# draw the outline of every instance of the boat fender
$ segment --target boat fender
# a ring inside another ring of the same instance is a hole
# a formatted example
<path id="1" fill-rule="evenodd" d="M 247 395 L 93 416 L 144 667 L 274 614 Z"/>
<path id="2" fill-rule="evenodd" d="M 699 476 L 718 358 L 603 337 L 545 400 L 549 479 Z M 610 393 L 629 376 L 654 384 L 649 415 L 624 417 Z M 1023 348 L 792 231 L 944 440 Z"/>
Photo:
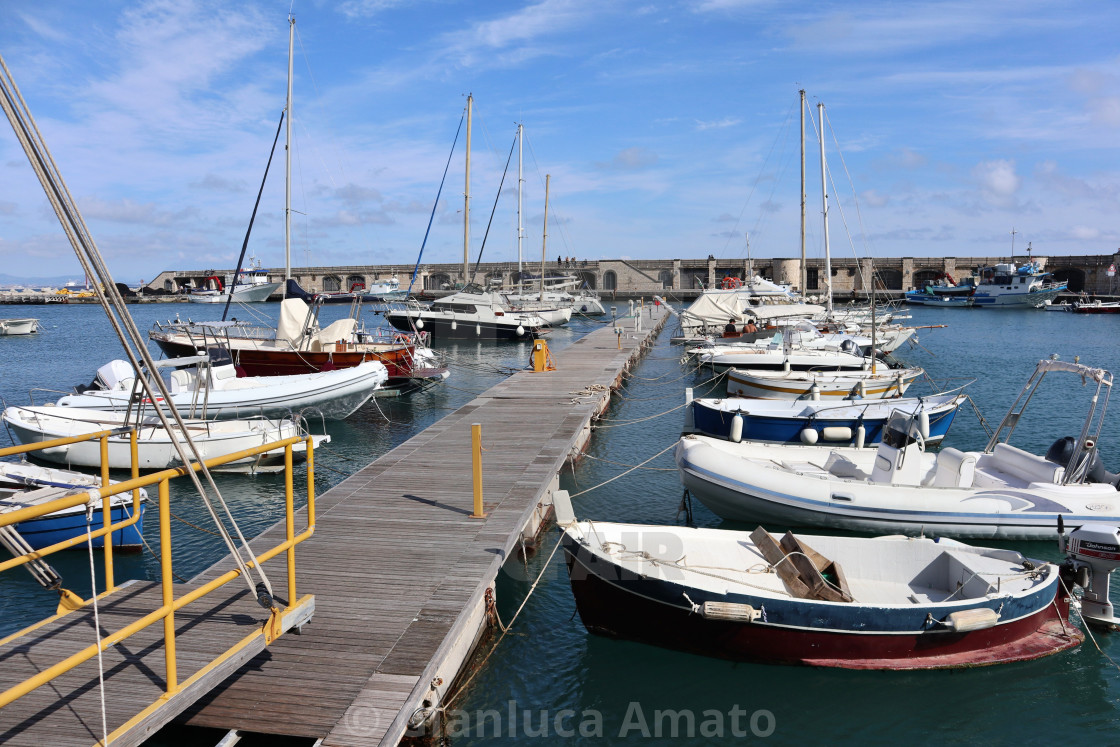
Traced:
<path id="1" fill-rule="evenodd" d="M 750 605 L 737 603 L 705 601 L 701 607 L 701 615 L 706 619 L 712 619 L 728 621 L 749 623 L 762 618 L 762 612 Z"/>
<path id="2" fill-rule="evenodd" d="M 450 326 L 451 330 L 456 330 L 457 328 L 457 322 L 456 320 L 452 320 Z"/>
<path id="3" fill-rule="evenodd" d="M 788 373 L 791 369 L 791 365 L 789 360 L 787 357 L 787 359 L 783 361 L 783 371 Z"/>
<path id="4" fill-rule="evenodd" d="M 741 413 L 736 413 L 731 422 L 729 438 L 732 442 L 737 443 L 742 442 L 744 420 Z"/>
<path id="5" fill-rule="evenodd" d="M 423 319 L 418 319 L 415 321 L 415 325 L 416 329 L 421 330 L 424 328 L 424 323 Z"/>
<path id="6" fill-rule="evenodd" d="M 525 334 L 525 330 L 524 326 L 520 325 L 516 328 L 516 333 L 519 337 L 524 335 Z"/>
<path id="7" fill-rule="evenodd" d="M 852 438 L 852 428 L 845 426 L 830 426 L 822 429 L 821 434 L 822 439 L 826 441 L 850 441 Z"/>
<path id="8" fill-rule="evenodd" d="M 863 448 L 865 444 L 866 434 L 866 429 L 862 424 L 857 427 L 855 435 L 855 446 L 858 448 Z"/>
<path id="9" fill-rule="evenodd" d="M 814 401 L 820 401 L 820 389 L 817 383 L 814 381 L 809 389 L 810 399 Z"/>
<path id="10" fill-rule="evenodd" d="M 818 432 L 812 428 L 805 428 L 800 433 L 800 439 L 804 444 L 811 445 L 816 444 L 818 440 Z"/>
<path id="11" fill-rule="evenodd" d="M 1000 616 L 998 612 L 989 608 L 977 608 L 966 610 L 961 610 L 949 614 L 943 623 L 952 631 L 959 633 L 987 629 L 993 627 L 999 622 Z"/>
<path id="12" fill-rule="evenodd" d="M 858 399 L 862 399 L 866 398 L 866 390 L 864 381 L 860 380 L 857 385 L 857 389 L 856 391 Z"/>
<path id="13" fill-rule="evenodd" d="M 685 402 L 686 406 L 684 432 L 692 432 L 695 428 L 695 417 L 692 403 L 693 399 L 693 388 L 685 388 Z"/>
<path id="14" fill-rule="evenodd" d="M 481 336 L 481 328 L 480 324 L 476 324 L 476 336 Z"/>
<path id="15" fill-rule="evenodd" d="M 929 439 L 930 425 L 928 412 L 923 410 L 918 413 L 918 420 L 919 430 L 924 440 L 925 439 Z"/>

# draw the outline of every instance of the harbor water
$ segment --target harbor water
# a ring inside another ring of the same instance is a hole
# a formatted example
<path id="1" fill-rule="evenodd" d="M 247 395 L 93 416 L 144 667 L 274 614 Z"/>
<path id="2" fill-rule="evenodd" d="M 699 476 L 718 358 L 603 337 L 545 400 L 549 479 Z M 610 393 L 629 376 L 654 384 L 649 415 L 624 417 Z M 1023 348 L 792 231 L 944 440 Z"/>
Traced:
<path id="1" fill-rule="evenodd" d="M 838 742 L 896 743 L 901 736 L 953 743 L 1030 743 L 1066 738 L 1111 742 L 1120 710 L 1120 648 L 1115 635 L 1098 634 L 1076 650 L 1025 664 L 946 672 L 858 672 L 734 663 L 588 634 L 577 615 L 553 528 L 527 560 L 512 559 L 498 583 L 498 611 L 510 632 L 487 637 L 446 705 L 445 732 L 455 745 L 544 743 L 655 744 L 758 740 L 776 744 Z M 684 388 L 719 396 L 721 381 L 681 365 L 682 348 L 669 344 L 672 322 L 631 374 L 597 426 L 586 456 L 560 476 L 580 519 L 657 524 L 683 523 L 681 488 L 671 456 L 683 423 Z M 916 345 L 904 346 L 897 356 L 924 369 L 943 389 L 963 386 L 991 427 L 996 426 L 1040 359 L 1053 355 L 1120 372 L 1120 318 L 1044 312 L 914 308 L 911 324 L 949 326 L 920 330 Z M 437 346 L 452 374 L 445 384 L 397 399 L 378 399 L 345 421 L 311 424 L 330 433 L 333 442 L 316 451 L 316 486 L 319 493 L 462 405 L 529 361 L 528 344 L 458 343 Z M 79 383 L 89 382 L 100 364 L 124 356 L 99 306 L 92 305 L 35 306 L 43 331 L 36 336 L 0 338 L 4 359 L 0 393 L 6 405 L 50 401 Z M 1013 444 L 1041 454 L 1057 437 L 1078 434 L 1092 388 L 1067 375 L 1048 377 L 1012 438 Z M 197 498 L 186 484 L 173 488 L 174 571 L 190 578 L 225 554 Z M 219 485 L 248 537 L 283 518 L 283 478 L 273 475 L 218 475 Z M 55 598 L 17 570 L 0 577 L 0 636 L 53 613 Z M 988 436 L 968 403 L 960 411 L 945 443 L 960 449 L 983 449 Z M 188 304 L 131 305 L 138 327 L 175 317 L 211 318 L 215 310 Z M 85 598 L 91 588 L 86 552 L 72 552 L 51 561 L 70 588 Z M 158 578 L 158 561 L 148 552 L 117 557 L 117 578 Z M 1119 399 L 1107 419 L 1099 448 L 1106 469 L 1120 472 L 1120 429 L 1115 414 Z M 577 320 L 549 335 L 556 366 L 564 367 L 563 347 L 603 321 Z M 695 502 L 692 519 L 699 526 L 750 530 L 753 526 L 722 521 Z M 1005 544 L 1037 558 L 1057 559 L 1057 542 Z M 154 547 L 159 532 L 155 505 L 150 506 L 144 533 Z M 347 307 L 324 307 L 324 323 L 346 314 Z M 278 306 L 264 303 L 253 310 L 275 318 Z"/>

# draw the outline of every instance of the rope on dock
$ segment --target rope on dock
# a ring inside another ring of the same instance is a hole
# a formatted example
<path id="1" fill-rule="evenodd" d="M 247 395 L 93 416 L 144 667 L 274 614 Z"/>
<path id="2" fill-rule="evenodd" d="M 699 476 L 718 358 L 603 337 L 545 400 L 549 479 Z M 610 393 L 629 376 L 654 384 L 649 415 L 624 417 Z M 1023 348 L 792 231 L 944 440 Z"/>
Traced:
<path id="1" fill-rule="evenodd" d="M 107 715 L 106 706 L 101 630 L 99 616 L 98 596 L 96 589 L 96 570 L 93 551 L 92 528 L 93 503 L 89 502 L 86 515 L 87 527 L 87 544 L 90 566 L 91 588 L 91 597 L 94 621 L 94 627 L 97 647 L 98 675 L 100 695 L 100 703 L 103 739 L 101 744 L 108 745 Z M 111 533 L 104 536 L 104 542 L 111 542 L 112 538 Z M 110 497 L 104 496 L 101 501 L 108 501 Z"/>
<path id="2" fill-rule="evenodd" d="M 689 403 L 683 403 L 677 406 L 656 414 L 641 418 L 625 421 L 617 421 L 611 424 L 601 425 L 597 423 L 590 425 L 595 430 L 601 429 L 614 428 L 626 426 L 640 423 L 655 419 L 687 407 Z"/>

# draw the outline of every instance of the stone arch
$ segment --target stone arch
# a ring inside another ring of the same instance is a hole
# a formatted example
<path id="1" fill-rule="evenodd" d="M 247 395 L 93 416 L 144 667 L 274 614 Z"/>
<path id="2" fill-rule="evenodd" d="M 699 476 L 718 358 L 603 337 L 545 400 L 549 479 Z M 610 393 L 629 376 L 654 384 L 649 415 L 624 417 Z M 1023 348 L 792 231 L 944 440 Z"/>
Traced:
<path id="1" fill-rule="evenodd" d="M 351 274 L 346 279 L 346 290 L 349 291 L 361 289 L 364 290 L 366 287 L 366 282 L 364 276 Z"/>
<path id="2" fill-rule="evenodd" d="M 877 269 L 875 273 L 877 281 L 876 287 L 881 287 L 888 290 L 902 290 L 902 271 L 894 269 Z"/>
<path id="3" fill-rule="evenodd" d="M 1078 268 L 1072 267 L 1056 269 L 1053 273 L 1053 278 L 1057 281 L 1067 283 L 1069 293 L 1070 292 L 1078 293 L 1086 289 L 1086 275 L 1084 271 Z M 1100 273 L 1106 280 L 1108 276 Z"/>
<path id="4" fill-rule="evenodd" d="M 671 289 L 673 286 L 673 274 L 672 270 L 660 270 L 659 277 L 663 289 Z"/>
<path id="5" fill-rule="evenodd" d="M 617 276 L 616 272 L 612 270 L 608 270 L 603 274 L 604 289 L 612 291 L 617 289 Z"/>
<path id="6" fill-rule="evenodd" d="M 439 290 L 451 287 L 451 276 L 445 273 L 436 273 L 428 276 L 425 280 L 425 290 Z"/>
<path id="7" fill-rule="evenodd" d="M 322 280 L 324 292 L 338 292 L 342 290 L 342 279 L 336 275 L 325 275 Z"/>
<path id="8" fill-rule="evenodd" d="M 504 277 L 502 271 L 496 271 L 485 274 L 485 287 L 491 288 L 500 286 L 504 284 Z"/>
<path id="9" fill-rule="evenodd" d="M 913 272 L 913 287 L 918 290 L 924 290 L 926 286 L 935 282 L 938 277 L 942 274 L 942 270 L 927 268 Z"/>
<path id="10" fill-rule="evenodd" d="M 580 279 L 580 287 L 595 290 L 597 283 L 597 279 L 594 273 L 590 271 L 579 271 L 574 274 Z"/>

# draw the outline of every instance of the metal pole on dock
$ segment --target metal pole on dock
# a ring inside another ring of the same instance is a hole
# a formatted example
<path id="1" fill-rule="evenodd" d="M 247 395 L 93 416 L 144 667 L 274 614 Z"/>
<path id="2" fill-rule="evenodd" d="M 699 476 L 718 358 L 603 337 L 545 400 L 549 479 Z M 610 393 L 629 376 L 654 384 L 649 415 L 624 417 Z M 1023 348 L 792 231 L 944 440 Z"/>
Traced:
<path id="1" fill-rule="evenodd" d="M 474 512 L 470 518 L 485 518 L 483 507 L 482 469 L 481 456 L 482 451 L 481 430 L 481 424 L 476 423 L 471 425 L 472 446 L 473 487 L 474 505 Z"/>

